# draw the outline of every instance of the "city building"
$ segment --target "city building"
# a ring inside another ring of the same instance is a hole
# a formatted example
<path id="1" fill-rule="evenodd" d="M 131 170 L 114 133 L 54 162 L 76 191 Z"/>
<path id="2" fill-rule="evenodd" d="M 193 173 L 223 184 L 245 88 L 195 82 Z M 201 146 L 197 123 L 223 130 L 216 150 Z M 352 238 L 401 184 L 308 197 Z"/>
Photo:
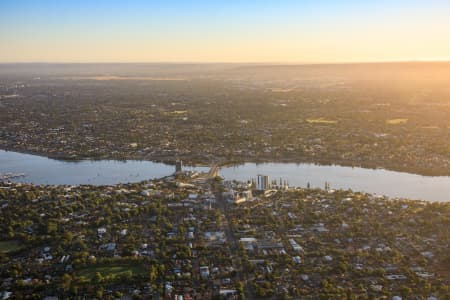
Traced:
<path id="1" fill-rule="evenodd" d="M 269 180 L 269 176 L 265 175 L 258 175 L 257 178 L 256 186 L 256 190 L 263 191 L 269 188 L 270 188 Z"/>
<path id="2" fill-rule="evenodd" d="M 183 164 L 184 163 L 180 160 L 176 162 L 176 168 L 175 172 L 177 173 L 182 172 Z"/>

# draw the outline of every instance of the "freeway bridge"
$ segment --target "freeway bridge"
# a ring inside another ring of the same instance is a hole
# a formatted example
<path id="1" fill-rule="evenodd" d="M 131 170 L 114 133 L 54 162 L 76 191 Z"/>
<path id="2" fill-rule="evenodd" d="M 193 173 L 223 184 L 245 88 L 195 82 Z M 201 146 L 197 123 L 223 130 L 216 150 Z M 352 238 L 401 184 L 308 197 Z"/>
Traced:
<path id="1" fill-rule="evenodd" d="M 213 165 L 212 165 L 208 173 L 207 174 L 206 178 L 208 179 L 212 179 L 218 176 L 219 170 L 219 166 L 215 164 Z"/>

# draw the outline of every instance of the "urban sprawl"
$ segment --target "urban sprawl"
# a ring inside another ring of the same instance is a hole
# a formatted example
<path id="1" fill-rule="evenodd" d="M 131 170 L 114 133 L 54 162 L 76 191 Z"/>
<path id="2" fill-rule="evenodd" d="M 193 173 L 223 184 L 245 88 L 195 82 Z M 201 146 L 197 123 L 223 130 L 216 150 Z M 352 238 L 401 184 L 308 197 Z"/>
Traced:
<path id="1" fill-rule="evenodd" d="M 179 163 L 174 175 L 155 180 L 110 186 L 43 186 L 6 182 L 0 183 L 0 299 L 10 299 L 204 299 L 447 299 L 450 295 L 450 256 L 448 239 L 450 232 L 450 203 L 429 202 L 394 199 L 346 190 L 319 189 L 289 187 L 284 180 L 271 180 L 263 174 L 248 182 L 224 181 L 212 171 L 208 173 L 184 172 Z"/>

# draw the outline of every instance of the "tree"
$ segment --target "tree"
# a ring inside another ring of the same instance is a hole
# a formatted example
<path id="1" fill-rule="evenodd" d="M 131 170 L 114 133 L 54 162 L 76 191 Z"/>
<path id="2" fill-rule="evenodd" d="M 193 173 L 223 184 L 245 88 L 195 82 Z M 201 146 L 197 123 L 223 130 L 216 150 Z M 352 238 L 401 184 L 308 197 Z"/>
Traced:
<path id="1" fill-rule="evenodd" d="M 98 287 L 97 291 L 96 292 L 96 296 L 98 299 L 102 299 L 103 298 L 103 294 L 104 292 L 102 287 Z"/>
<path id="2" fill-rule="evenodd" d="M 61 288 L 65 289 L 63 290 L 65 291 L 69 290 L 70 286 L 71 286 L 72 278 L 70 274 L 65 273 L 65 274 L 62 275 L 61 280 Z"/>
<path id="3" fill-rule="evenodd" d="M 244 286 L 242 282 L 240 281 L 238 282 L 237 282 L 235 286 L 238 296 L 240 300 L 244 300 L 245 298 L 244 290 Z"/>
<path id="4" fill-rule="evenodd" d="M 101 283 L 103 280 L 104 279 L 101 273 L 100 272 L 96 272 L 93 279 L 94 281 L 94 283 Z"/>
<path id="5" fill-rule="evenodd" d="M 157 267 L 153 264 L 150 266 L 149 275 L 149 280 L 151 283 L 155 282 L 158 276 L 158 271 Z"/>

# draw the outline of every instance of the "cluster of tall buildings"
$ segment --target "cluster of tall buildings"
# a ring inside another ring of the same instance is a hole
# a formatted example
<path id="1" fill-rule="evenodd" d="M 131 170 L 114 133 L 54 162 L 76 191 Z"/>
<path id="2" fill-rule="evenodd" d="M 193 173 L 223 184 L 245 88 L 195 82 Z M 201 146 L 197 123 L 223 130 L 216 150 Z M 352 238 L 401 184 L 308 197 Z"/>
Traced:
<path id="1" fill-rule="evenodd" d="M 263 191 L 270 188 L 269 176 L 265 175 L 257 175 L 256 188 L 256 190 Z"/>

